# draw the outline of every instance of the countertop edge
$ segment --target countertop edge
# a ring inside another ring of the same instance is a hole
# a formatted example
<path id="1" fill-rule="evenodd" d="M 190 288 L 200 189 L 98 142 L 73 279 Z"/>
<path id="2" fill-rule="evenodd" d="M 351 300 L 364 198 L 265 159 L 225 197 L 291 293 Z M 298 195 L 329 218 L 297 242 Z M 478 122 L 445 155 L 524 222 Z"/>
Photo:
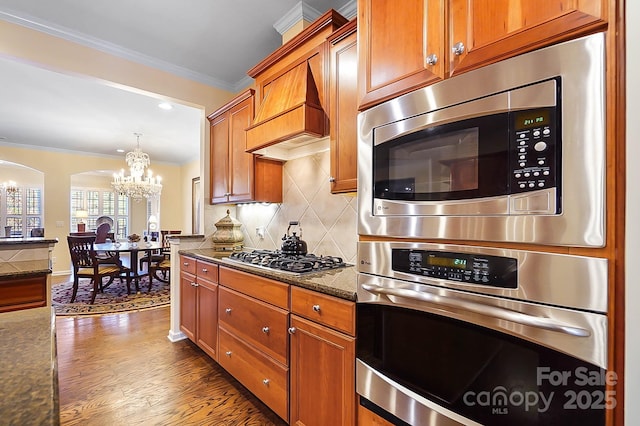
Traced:
<path id="1" fill-rule="evenodd" d="M 311 281 L 315 278 L 319 278 L 326 274 L 343 272 L 340 270 L 324 271 L 315 273 L 296 275 L 292 275 L 266 269 L 258 268 L 226 260 L 226 257 L 214 257 L 203 253 L 200 248 L 195 250 L 180 250 L 178 253 L 185 256 L 213 263 L 233 269 L 271 279 L 295 286 L 303 288 L 349 301 L 356 302 L 357 296 L 354 281 L 354 288 L 352 291 L 343 289 L 333 286 Z M 353 268 L 353 266 L 349 266 L 346 268 Z"/>

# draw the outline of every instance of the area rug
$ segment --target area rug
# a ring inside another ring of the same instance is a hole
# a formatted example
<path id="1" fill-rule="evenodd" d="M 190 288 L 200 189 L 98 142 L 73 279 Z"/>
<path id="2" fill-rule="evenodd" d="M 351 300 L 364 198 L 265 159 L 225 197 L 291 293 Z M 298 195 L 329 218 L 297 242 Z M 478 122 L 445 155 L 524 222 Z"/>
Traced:
<path id="1" fill-rule="evenodd" d="M 140 280 L 140 291 L 136 293 L 134 283 L 131 284 L 133 294 L 127 295 L 126 283 L 116 279 L 105 289 L 97 294 L 94 304 L 90 304 L 93 287 L 89 279 L 80 279 L 78 292 L 74 303 L 70 303 L 72 292 L 73 281 L 52 285 L 52 304 L 57 315 L 61 316 L 74 315 L 91 315 L 135 311 L 169 305 L 170 301 L 170 285 L 154 279 L 150 293 L 148 289 L 148 278 L 143 276 Z"/>

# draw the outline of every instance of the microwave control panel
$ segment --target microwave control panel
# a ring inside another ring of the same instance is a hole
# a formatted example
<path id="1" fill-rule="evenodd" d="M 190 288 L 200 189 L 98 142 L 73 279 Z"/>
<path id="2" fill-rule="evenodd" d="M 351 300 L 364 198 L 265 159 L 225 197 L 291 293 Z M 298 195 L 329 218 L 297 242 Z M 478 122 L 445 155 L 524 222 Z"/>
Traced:
<path id="1" fill-rule="evenodd" d="M 484 286 L 517 289 L 517 259 L 513 258 L 493 256 L 478 254 L 409 249 L 392 249 L 392 269 L 396 271 L 433 278 Z"/>
<path id="2" fill-rule="evenodd" d="M 548 107 L 519 111 L 515 111 L 510 114 L 512 118 L 511 123 L 512 127 L 510 156 L 511 172 L 510 192 L 514 194 L 552 188 L 556 187 L 558 182 L 559 146 L 557 139 L 556 107 Z"/>

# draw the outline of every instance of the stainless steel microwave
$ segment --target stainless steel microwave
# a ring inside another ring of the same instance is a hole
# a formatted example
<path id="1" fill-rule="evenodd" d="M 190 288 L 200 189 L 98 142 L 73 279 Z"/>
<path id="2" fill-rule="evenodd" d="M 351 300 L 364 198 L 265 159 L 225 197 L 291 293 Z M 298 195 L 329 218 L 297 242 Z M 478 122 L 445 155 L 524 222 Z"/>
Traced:
<path id="1" fill-rule="evenodd" d="M 600 247 L 605 243 L 605 53 L 603 34 L 596 34 L 519 56 L 457 76 L 393 99 L 359 114 L 358 119 L 358 166 L 359 234 L 411 238 L 522 242 L 550 245 Z"/>

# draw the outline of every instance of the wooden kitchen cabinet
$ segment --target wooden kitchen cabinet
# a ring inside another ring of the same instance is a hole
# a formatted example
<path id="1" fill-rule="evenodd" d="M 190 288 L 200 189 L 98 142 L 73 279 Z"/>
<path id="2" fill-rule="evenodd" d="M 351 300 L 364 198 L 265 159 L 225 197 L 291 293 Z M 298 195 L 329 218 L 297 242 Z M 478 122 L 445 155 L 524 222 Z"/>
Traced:
<path id="1" fill-rule="evenodd" d="M 246 202 L 250 201 L 269 202 L 282 202 L 282 162 L 262 158 L 246 152 L 246 134 L 245 129 L 250 126 L 254 116 L 254 91 L 249 89 L 236 97 L 228 103 L 208 116 L 210 123 L 210 204 Z"/>
<path id="2" fill-rule="evenodd" d="M 221 266 L 220 273 L 219 322 L 220 350 L 219 364 L 224 368 L 283 419 L 288 420 L 289 410 L 289 341 L 288 337 L 289 319 L 289 285 L 276 281 Z"/>
<path id="3" fill-rule="evenodd" d="M 405 0 L 399 8 L 396 3 L 380 0 L 358 0 L 359 84 L 359 109 L 363 110 L 389 99 L 435 82 L 439 80 L 536 49 L 605 29 L 607 23 L 606 0 Z"/>
<path id="4" fill-rule="evenodd" d="M 0 280 L 0 313 L 23 309 L 39 307 L 43 307 L 47 305 L 47 274 L 39 274 L 41 275 L 19 277 Z"/>
<path id="5" fill-rule="evenodd" d="M 332 193 L 352 192 L 357 190 L 357 115 L 358 111 L 357 96 L 358 82 L 357 68 L 358 64 L 357 47 L 357 21 L 354 19 L 337 30 L 327 39 L 330 44 L 330 159 L 331 176 L 330 180 Z"/>
<path id="6" fill-rule="evenodd" d="M 354 425 L 356 417 L 355 370 L 355 303 L 292 286 L 291 290 L 290 367 L 290 424 L 311 426 L 312 425 Z"/>
<path id="7" fill-rule="evenodd" d="M 218 266 L 213 264 L 184 256 L 180 256 L 181 271 L 180 276 L 180 328 L 183 333 L 213 359 L 218 361 Z"/>

